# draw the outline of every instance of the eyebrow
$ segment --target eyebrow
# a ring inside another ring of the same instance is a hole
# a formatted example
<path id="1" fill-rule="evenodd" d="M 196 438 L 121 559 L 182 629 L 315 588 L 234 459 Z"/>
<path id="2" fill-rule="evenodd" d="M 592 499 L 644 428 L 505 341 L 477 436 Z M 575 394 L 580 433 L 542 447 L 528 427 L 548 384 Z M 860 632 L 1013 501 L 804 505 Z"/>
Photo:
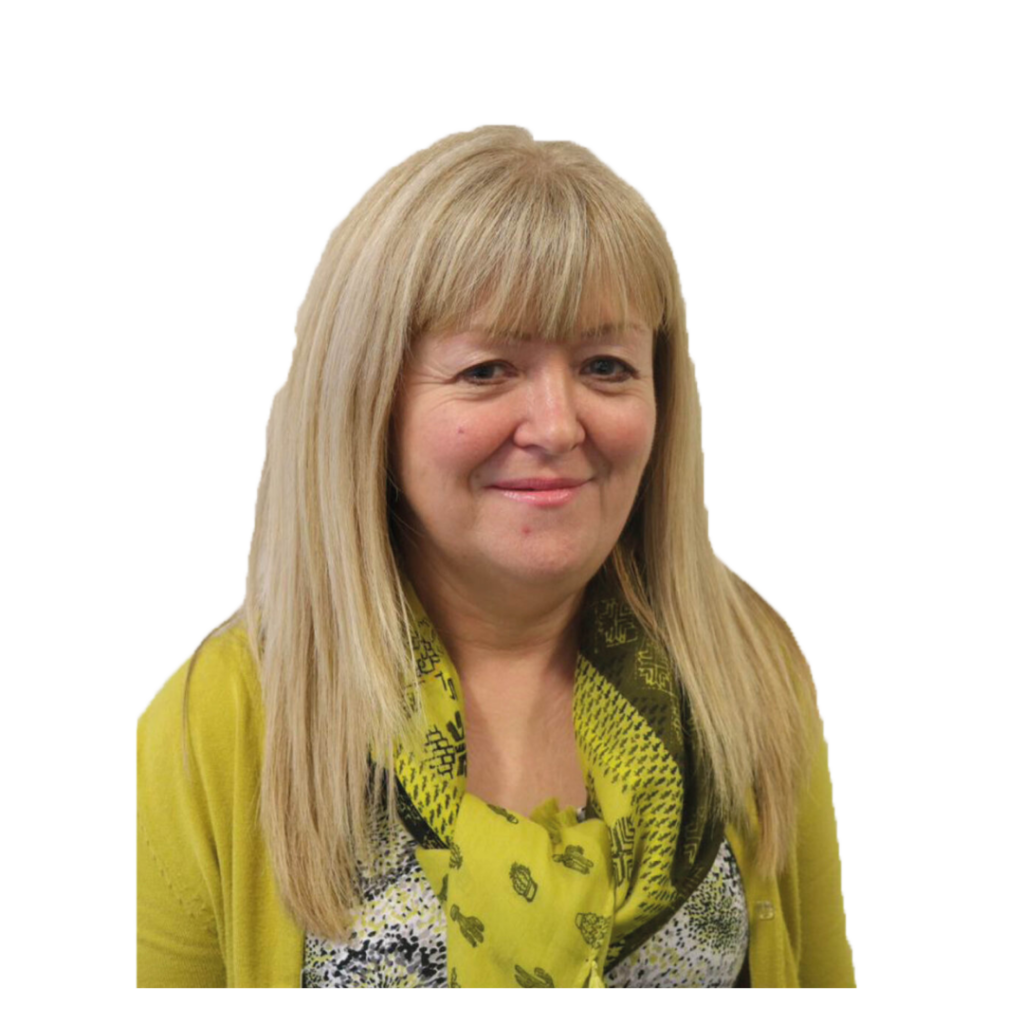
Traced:
<path id="1" fill-rule="evenodd" d="M 643 331 L 647 329 L 641 324 L 630 322 L 609 323 L 609 322 L 580 332 L 579 337 L 586 338 L 619 334 L 627 330 Z M 477 332 L 493 338 L 503 338 L 515 341 L 527 341 L 532 340 L 532 336 L 515 332 L 508 328 L 504 328 L 478 324 L 472 324 L 467 328 L 467 332 Z"/>

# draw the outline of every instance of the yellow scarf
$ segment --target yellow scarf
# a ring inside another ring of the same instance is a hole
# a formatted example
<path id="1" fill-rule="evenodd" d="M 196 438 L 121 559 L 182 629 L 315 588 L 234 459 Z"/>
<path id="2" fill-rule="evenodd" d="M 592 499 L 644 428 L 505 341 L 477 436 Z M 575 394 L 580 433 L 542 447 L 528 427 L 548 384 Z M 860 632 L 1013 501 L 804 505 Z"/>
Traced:
<path id="1" fill-rule="evenodd" d="M 409 581 L 403 581 L 415 622 L 420 693 L 426 713 L 426 727 L 414 729 L 394 750 L 399 812 L 417 843 L 417 858 L 446 912 L 448 981 L 451 987 L 603 987 L 604 971 L 663 926 L 707 875 L 723 839 L 723 825 L 710 819 L 707 795 L 697 787 L 688 705 L 676 684 L 664 651 L 645 635 L 626 604 L 606 587 L 594 586 L 585 611 L 574 684 L 573 709 L 575 736 L 588 791 L 587 819 L 578 823 L 575 809 L 560 809 L 552 797 L 526 817 L 489 804 L 467 792 L 463 694 L 455 668 Z"/>

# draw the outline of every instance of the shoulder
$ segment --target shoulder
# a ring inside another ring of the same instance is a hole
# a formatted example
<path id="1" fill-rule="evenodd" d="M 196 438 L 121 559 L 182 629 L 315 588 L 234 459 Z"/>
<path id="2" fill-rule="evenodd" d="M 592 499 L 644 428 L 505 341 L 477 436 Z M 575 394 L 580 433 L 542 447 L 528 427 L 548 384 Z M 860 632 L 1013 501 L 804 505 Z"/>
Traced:
<path id="1" fill-rule="evenodd" d="M 245 627 L 238 626 L 219 634 L 211 635 L 180 666 L 161 687 L 139 719 L 140 728 L 148 729 L 159 728 L 170 720 L 181 722 L 183 705 L 187 691 L 190 728 L 209 726 L 227 717 L 239 707 L 259 702 L 259 690 L 255 667 Z"/>
<path id="2" fill-rule="evenodd" d="M 798 841 L 806 843 L 809 838 L 814 842 L 818 842 L 823 832 L 827 833 L 834 844 L 835 820 L 832 784 L 827 743 L 821 717 L 815 719 L 811 732 L 812 739 L 808 763 L 798 801 Z"/>
<path id="3" fill-rule="evenodd" d="M 186 746 L 189 766 L 204 789 L 230 787 L 229 770 L 236 763 L 240 745 L 250 744 L 263 725 L 257 673 L 244 626 L 238 626 L 209 637 L 166 681 L 137 721 L 139 791 L 148 783 L 163 787 L 170 779 L 180 779 L 185 771 L 184 763 Z"/>
<path id="4" fill-rule="evenodd" d="M 245 630 L 238 628 L 213 633 L 166 681 L 137 721 L 137 885 L 140 977 L 157 984 L 195 984 L 196 971 L 223 985 L 217 970 L 218 936 L 223 939 L 226 908 L 223 871 L 231 863 L 238 813 L 248 805 L 249 789 L 238 787 L 239 777 L 258 778 L 259 739 L 257 706 L 253 699 L 256 676 Z M 186 694 L 188 698 L 187 729 L 184 714 Z"/>

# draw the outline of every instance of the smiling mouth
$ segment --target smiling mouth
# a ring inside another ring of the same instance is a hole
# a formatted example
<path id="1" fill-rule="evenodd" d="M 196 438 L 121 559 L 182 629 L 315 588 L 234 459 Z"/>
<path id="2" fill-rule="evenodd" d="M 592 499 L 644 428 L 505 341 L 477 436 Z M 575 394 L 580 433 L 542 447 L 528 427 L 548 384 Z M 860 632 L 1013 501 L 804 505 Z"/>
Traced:
<path id="1" fill-rule="evenodd" d="M 502 487 L 498 486 L 496 489 L 504 491 L 508 491 L 516 493 L 558 493 L 564 491 L 575 490 L 582 486 L 581 484 L 558 487 L 530 488 L 532 487 Z"/>
<path id="2" fill-rule="evenodd" d="M 506 484 L 496 484 L 489 488 L 510 499 L 528 505 L 541 508 L 552 508 L 564 506 L 573 500 L 588 481 L 565 483 L 558 481 L 528 481 L 533 486 L 525 486 L 526 481 L 517 481 Z"/>
<path id="3" fill-rule="evenodd" d="M 589 481 L 570 478 L 524 478 L 516 480 L 499 481 L 490 486 L 502 490 L 541 491 L 560 490 L 576 488 Z"/>

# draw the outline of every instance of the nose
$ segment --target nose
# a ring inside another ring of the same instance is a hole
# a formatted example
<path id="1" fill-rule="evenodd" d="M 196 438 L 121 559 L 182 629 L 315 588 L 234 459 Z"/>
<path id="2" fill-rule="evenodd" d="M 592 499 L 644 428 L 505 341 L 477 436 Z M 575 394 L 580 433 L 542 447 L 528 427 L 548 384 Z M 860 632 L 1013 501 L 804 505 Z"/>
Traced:
<path id="1" fill-rule="evenodd" d="M 514 436 L 515 443 L 523 447 L 538 447 L 551 454 L 564 454 L 581 444 L 586 435 L 580 419 L 576 386 L 569 367 L 549 366 L 538 373 L 525 390 L 525 406 Z"/>

